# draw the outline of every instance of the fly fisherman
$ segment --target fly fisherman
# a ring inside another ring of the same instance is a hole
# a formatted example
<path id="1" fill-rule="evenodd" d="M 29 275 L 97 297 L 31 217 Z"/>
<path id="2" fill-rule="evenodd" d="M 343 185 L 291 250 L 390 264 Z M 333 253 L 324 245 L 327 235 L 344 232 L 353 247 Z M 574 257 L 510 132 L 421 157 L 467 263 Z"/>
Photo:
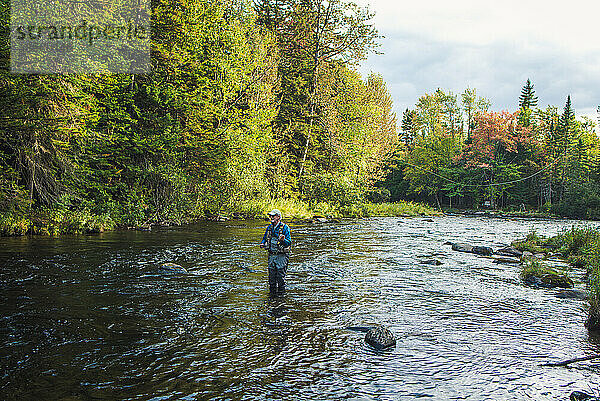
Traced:
<path id="1" fill-rule="evenodd" d="M 290 255 L 291 238 L 289 226 L 281 221 L 282 215 L 278 209 L 273 209 L 269 214 L 271 224 L 267 226 L 263 239 L 259 247 L 268 250 L 268 273 L 269 291 L 271 295 L 282 294 L 285 289 L 285 277 Z"/>

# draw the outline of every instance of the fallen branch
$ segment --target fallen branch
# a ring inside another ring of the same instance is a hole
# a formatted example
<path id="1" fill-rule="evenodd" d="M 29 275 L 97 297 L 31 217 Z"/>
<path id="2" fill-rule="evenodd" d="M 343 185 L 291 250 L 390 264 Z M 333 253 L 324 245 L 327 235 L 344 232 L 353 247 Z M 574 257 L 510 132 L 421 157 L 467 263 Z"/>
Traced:
<path id="1" fill-rule="evenodd" d="M 560 362 L 556 363 L 546 363 L 539 366 L 553 366 L 551 367 L 566 366 L 572 363 L 590 360 L 600 358 L 600 355 L 594 355 L 592 356 L 575 358 Z"/>

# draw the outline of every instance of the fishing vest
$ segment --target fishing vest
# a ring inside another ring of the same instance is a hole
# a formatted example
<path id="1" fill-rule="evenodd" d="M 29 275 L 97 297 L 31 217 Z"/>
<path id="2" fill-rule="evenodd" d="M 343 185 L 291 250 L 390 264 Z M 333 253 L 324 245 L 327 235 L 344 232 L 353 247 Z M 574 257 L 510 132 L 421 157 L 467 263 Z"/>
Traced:
<path id="1" fill-rule="evenodd" d="M 270 225 L 267 231 L 267 237 L 266 242 L 269 253 L 271 253 L 271 242 L 273 234 L 273 229 Z M 285 247 L 283 245 L 279 239 L 278 238 L 277 245 L 277 253 L 289 253 L 291 249 L 291 246 Z M 283 222 L 280 222 L 278 229 L 277 238 L 281 235 L 283 230 L 284 224 Z"/>

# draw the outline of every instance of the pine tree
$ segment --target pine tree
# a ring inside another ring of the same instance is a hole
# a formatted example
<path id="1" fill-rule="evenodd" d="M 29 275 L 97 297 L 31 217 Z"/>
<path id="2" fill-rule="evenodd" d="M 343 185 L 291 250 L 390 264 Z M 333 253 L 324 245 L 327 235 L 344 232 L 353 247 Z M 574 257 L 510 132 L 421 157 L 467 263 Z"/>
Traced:
<path id="1" fill-rule="evenodd" d="M 519 99 L 519 107 L 525 109 L 529 109 L 537 107 L 538 98 L 535 94 L 535 90 L 533 89 L 533 85 L 528 78 L 525 85 L 522 89 L 521 95 Z"/>
<path id="2" fill-rule="evenodd" d="M 403 113 L 402 121 L 401 126 L 401 139 L 404 144 L 410 149 L 412 146 L 415 137 L 416 127 L 416 112 L 407 108 Z"/>

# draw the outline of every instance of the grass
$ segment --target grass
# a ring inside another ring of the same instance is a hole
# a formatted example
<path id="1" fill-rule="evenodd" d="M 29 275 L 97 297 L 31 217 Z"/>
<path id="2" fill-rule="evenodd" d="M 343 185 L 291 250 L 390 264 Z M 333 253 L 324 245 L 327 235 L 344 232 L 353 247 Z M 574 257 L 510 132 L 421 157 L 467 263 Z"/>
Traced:
<path id="1" fill-rule="evenodd" d="M 38 211 L 27 215 L 0 215 L 0 235 L 5 236 L 16 236 L 30 234 L 53 235 L 90 233 L 113 229 L 116 224 L 108 217 L 95 215 L 86 210 L 76 211 L 54 209 Z"/>
<path id="2" fill-rule="evenodd" d="M 391 203 L 364 203 L 341 206 L 325 202 L 321 202 L 312 204 L 298 200 L 277 199 L 279 200 L 251 200 L 243 202 L 235 206 L 235 214 L 247 218 L 263 218 L 272 209 L 278 209 L 282 212 L 284 219 L 311 219 L 317 216 L 329 217 L 329 218 L 352 217 L 358 218 L 363 217 L 403 216 L 440 215 L 441 213 L 427 206 L 416 203 L 403 201 Z"/>
<path id="3" fill-rule="evenodd" d="M 528 251 L 535 254 L 538 253 L 544 253 L 548 251 L 548 239 L 542 236 L 540 236 L 533 230 L 527 234 L 526 238 L 522 240 L 518 240 L 513 242 L 511 245 L 523 252 Z"/>
<path id="4" fill-rule="evenodd" d="M 548 267 L 538 260 L 532 259 L 534 260 L 526 260 L 520 274 L 521 278 L 525 281 L 529 281 L 532 279 L 539 279 L 542 284 L 554 287 L 558 287 L 569 288 L 573 286 L 573 284 L 564 271 L 560 272 L 558 270 Z"/>

